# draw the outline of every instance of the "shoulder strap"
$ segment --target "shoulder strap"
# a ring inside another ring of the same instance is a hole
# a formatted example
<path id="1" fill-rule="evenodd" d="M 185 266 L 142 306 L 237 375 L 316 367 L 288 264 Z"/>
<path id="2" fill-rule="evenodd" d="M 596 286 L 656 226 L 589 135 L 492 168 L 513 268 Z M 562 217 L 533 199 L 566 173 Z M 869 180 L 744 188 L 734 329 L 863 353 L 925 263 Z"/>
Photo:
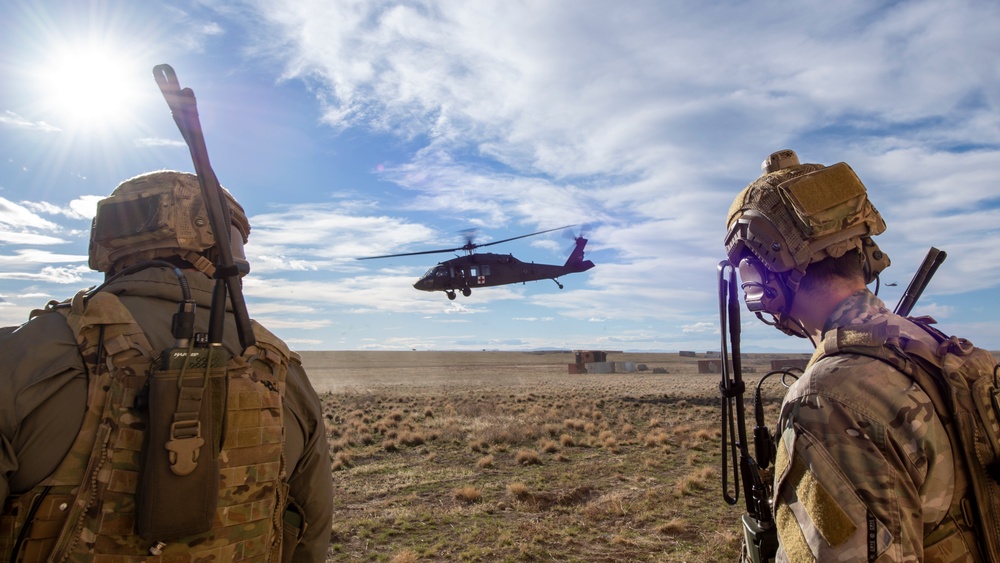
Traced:
<path id="1" fill-rule="evenodd" d="M 88 375 L 88 386 L 87 409 L 79 434 L 67 457 L 79 457 L 76 463 L 85 463 L 91 456 L 97 431 L 103 413 L 108 391 L 111 385 L 112 367 L 124 366 L 137 360 L 149 361 L 152 352 L 150 343 L 129 311 L 114 294 L 100 292 L 86 300 L 82 291 L 72 298 L 70 309 L 58 309 L 67 319 L 67 323 L 75 335 Z M 78 471 L 64 461 L 50 479 L 60 481 L 63 473 L 73 474 L 72 480 L 79 479 Z M 51 482 L 50 484 L 77 484 L 71 483 Z"/>
<path id="2" fill-rule="evenodd" d="M 76 485 L 95 481 L 107 456 L 102 455 L 111 433 L 111 428 L 104 422 L 108 395 L 113 386 L 114 368 L 138 362 L 149 363 L 152 354 L 151 345 L 132 315 L 115 294 L 99 292 L 87 298 L 82 290 L 72 298 L 69 309 L 58 309 L 64 315 L 77 340 L 88 374 L 88 387 L 87 408 L 78 436 L 66 457 L 52 476 L 45 481 L 49 485 Z M 52 552 L 57 554 L 71 547 L 80 538 L 79 530 L 86 512 L 93 502 L 94 487 L 79 486 L 77 492 Z"/>

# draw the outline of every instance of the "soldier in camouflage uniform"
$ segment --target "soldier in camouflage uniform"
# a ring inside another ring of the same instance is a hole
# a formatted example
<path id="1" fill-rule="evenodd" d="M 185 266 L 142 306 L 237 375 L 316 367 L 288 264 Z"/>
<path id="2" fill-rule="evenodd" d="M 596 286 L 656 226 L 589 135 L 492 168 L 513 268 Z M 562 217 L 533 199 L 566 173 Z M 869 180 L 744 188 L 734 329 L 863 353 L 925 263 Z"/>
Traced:
<path id="1" fill-rule="evenodd" d="M 939 343 L 916 324 L 891 312 L 867 287 L 890 262 L 871 238 L 886 228 L 858 178 L 844 162 L 830 167 L 800 163 L 792 150 L 772 154 L 763 166 L 764 173 L 735 199 L 728 215 L 726 245 L 730 261 L 738 266 L 748 308 L 766 322 L 789 334 L 809 338 L 817 349 L 806 372 L 790 389 L 782 406 L 778 427 L 773 506 L 779 544 L 776 561 L 982 561 L 957 506 L 966 493 L 967 483 L 959 474 L 949 438 L 928 394 L 911 377 L 881 360 L 855 354 L 826 355 L 824 348 L 851 334 L 888 333 L 924 342 L 934 350 Z"/>
<path id="2" fill-rule="evenodd" d="M 17 560 L 45 560 L 65 525 L 79 526 L 60 551 L 69 560 L 159 561 L 226 560 L 274 560 L 282 549 L 282 561 L 323 561 L 328 549 L 332 515 L 332 489 L 329 452 L 321 404 L 294 352 L 256 324 L 256 357 L 269 356 L 280 373 L 271 383 L 253 376 L 230 381 L 222 482 L 218 513 L 210 531 L 173 544 L 137 541 L 133 517 L 136 480 L 135 466 L 128 463 L 140 454 L 113 444 L 107 455 L 111 464 L 94 476 L 96 497 L 88 502 L 76 525 L 64 514 L 73 512 L 78 488 L 69 488 L 65 500 L 53 499 L 63 483 L 79 482 L 85 470 L 66 461 L 81 450 L 76 449 L 88 411 L 88 391 L 94 393 L 92 374 L 65 314 L 41 313 L 20 327 L 0 331 L 0 465 L 0 498 L 5 499 L 0 519 L 0 561 L 9 561 L 12 549 L 19 549 Z M 166 243 L 156 237 L 139 245 L 119 245 L 92 235 L 91 266 L 111 276 L 129 266 L 150 259 L 168 261 L 184 270 L 197 311 L 195 331 L 206 332 L 213 282 L 206 270 L 211 246 L 206 240 Z M 169 269 L 153 268 L 114 277 L 97 296 L 117 296 L 145 335 L 153 358 L 174 344 L 170 323 L 180 295 L 178 281 Z M 164 222 L 176 235 L 178 221 L 188 221 L 198 235 L 206 234 L 205 206 L 198 204 L 199 185 L 195 175 L 164 171 L 147 174 L 124 182 L 106 202 L 132 194 L 153 195 L 178 204 Z M 240 205 L 226 192 L 233 224 L 233 255 L 239 259 L 250 226 Z M 222 344 L 238 357 L 242 353 L 230 312 Z M 281 545 L 281 518 L 293 522 L 299 537 Z M 122 414 L 113 428 L 127 426 L 130 409 Z M 241 469 L 233 458 L 237 451 L 249 461 Z M 110 335 L 104 335 L 106 354 L 114 353 Z M 113 503 L 99 497 L 105 492 L 117 494 Z M 253 531 L 251 521 L 259 523 L 270 530 Z M 267 459 L 272 462 L 253 467 L 256 459 Z M 240 535 L 255 537 L 240 546 Z M 110 227 L 95 220 L 94 229 Z M 131 445 L 138 451 L 141 437 Z"/>

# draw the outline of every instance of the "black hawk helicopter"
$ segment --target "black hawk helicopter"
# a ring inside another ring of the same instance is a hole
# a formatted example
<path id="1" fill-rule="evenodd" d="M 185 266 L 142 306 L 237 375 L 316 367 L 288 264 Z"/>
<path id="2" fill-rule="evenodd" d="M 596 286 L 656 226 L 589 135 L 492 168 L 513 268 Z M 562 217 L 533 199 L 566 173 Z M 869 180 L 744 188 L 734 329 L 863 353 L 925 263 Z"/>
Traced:
<path id="1" fill-rule="evenodd" d="M 562 275 L 586 271 L 594 267 L 594 262 L 584 259 L 584 248 L 588 240 L 582 236 L 574 236 L 575 248 L 563 265 L 540 264 L 523 262 L 509 254 L 475 253 L 475 249 L 573 227 L 569 225 L 483 244 L 473 243 L 471 237 L 467 232 L 466 245 L 453 248 L 357 258 L 357 260 L 365 260 L 461 251 L 465 251 L 466 255 L 441 262 L 427 271 L 412 287 L 422 291 L 442 291 L 453 301 L 459 291 L 465 296 L 470 296 L 473 287 L 487 287 L 547 279 L 552 279 L 561 290 L 564 286 L 556 279 Z"/>

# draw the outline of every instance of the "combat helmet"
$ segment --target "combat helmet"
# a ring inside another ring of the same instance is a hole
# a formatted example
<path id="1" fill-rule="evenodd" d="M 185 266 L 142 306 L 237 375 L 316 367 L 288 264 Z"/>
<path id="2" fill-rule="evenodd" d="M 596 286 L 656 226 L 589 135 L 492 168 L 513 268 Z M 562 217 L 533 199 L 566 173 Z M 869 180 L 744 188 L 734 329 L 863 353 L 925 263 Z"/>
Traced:
<path id="1" fill-rule="evenodd" d="M 776 327 L 790 334 L 803 337 L 802 331 L 789 321 L 787 314 L 808 265 L 827 258 L 838 258 L 852 251 L 860 251 L 866 283 L 871 283 L 890 263 L 888 256 L 881 251 L 871 237 L 883 233 L 886 227 L 880 214 L 868 199 L 866 188 L 851 167 L 843 162 L 829 166 L 818 164 L 801 164 L 794 151 L 782 150 L 772 154 L 762 163 L 762 175 L 743 190 L 732 203 L 727 218 L 726 250 L 730 262 L 739 269 L 748 309 L 764 320 L 761 313 L 774 315 Z"/>
<path id="2" fill-rule="evenodd" d="M 112 275 L 131 265 L 156 258 L 177 257 L 186 261 L 210 277 L 214 275 L 214 253 L 210 250 L 217 244 L 197 175 L 174 171 L 156 171 L 134 177 L 121 183 L 109 197 L 100 201 L 92 225 L 89 252 L 89 265 L 92 269 Z M 243 274 L 250 270 L 243 249 L 250 231 L 250 225 L 242 207 L 227 190 L 223 190 L 228 207 L 231 224 L 228 236 L 234 259 Z"/>

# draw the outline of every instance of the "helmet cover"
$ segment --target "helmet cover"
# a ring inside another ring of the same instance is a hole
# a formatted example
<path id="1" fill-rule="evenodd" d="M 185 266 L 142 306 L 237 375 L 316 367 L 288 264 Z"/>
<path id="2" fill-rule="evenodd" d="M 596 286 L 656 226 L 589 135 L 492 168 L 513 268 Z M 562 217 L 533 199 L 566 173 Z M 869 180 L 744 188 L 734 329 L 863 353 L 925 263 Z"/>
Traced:
<path id="1" fill-rule="evenodd" d="M 748 252 L 762 262 L 770 271 L 778 273 L 799 272 L 792 278 L 799 279 L 809 264 L 830 257 L 837 258 L 854 249 L 873 255 L 871 237 L 883 233 L 886 227 L 880 214 L 868 199 L 866 189 L 851 167 L 843 162 L 827 167 L 817 164 L 801 164 L 794 158 L 780 162 L 789 166 L 765 173 L 745 188 L 732 203 L 727 218 L 728 232 L 725 241 L 728 257 L 735 266 Z M 883 253 L 877 252 L 877 263 L 869 264 L 868 283 L 889 264 Z"/>
<path id="2" fill-rule="evenodd" d="M 137 176 L 121 183 L 108 198 L 100 201 L 92 225 L 89 252 L 89 266 L 95 270 L 112 274 L 127 266 L 151 259 L 177 256 L 187 260 L 210 276 L 215 270 L 207 256 L 216 243 L 197 175 L 173 171 L 157 171 Z M 223 189 L 231 221 L 231 228 L 227 238 L 236 259 L 244 259 L 243 248 L 251 229 L 243 208 L 227 190 Z"/>
<path id="3" fill-rule="evenodd" d="M 864 266 L 865 283 L 871 283 L 890 262 L 871 237 L 883 233 L 886 227 L 881 216 L 868 199 L 866 188 L 850 166 L 842 162 L 828 167 L 818 164 L 800 164 L 794 151 L 784 150 L 772 154 L 763 164 L 763 174 L 743 190 L 734 200 L 727 215 L 726 251 L 730 262 L 740 270 L 747 307 L 763 320 L 762 311 L 775 315 L 774 325 L 788 334 L 805 336 L 787 315 L 808 265 L 827 258 L 838 258 L 852 251 L 860 251 Z"/>

